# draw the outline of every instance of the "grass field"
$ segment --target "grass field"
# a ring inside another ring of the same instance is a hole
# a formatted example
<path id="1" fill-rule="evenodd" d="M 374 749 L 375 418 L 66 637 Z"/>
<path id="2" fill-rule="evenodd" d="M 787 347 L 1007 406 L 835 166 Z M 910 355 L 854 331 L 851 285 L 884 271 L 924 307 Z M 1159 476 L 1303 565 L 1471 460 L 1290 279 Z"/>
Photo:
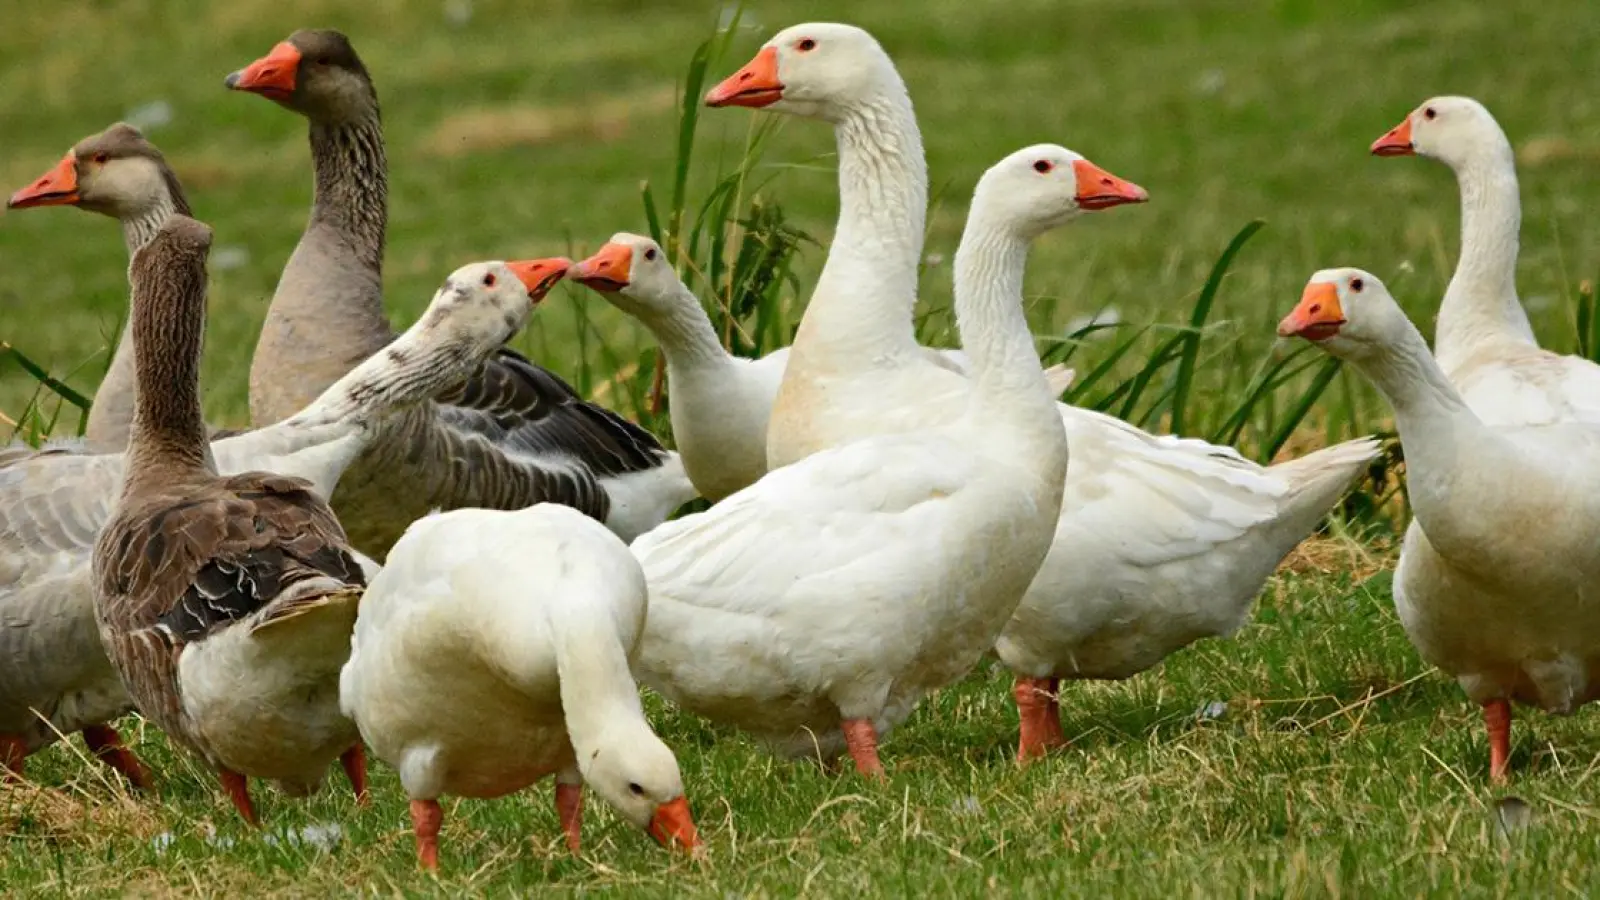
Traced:
<path id="1" fill-rule="evenodd" d="M 590 799 L 583 858 L 565 854 L 546 785 L 522 798 L 446 805 L 443 877 L 437 884 L 415 872 L 404 799 L 391 772 L 376 765 L 374 805 L 357 811 L 342 781 L 306 804 L 263 793 L 268 829 L 337 821 L 343 837 L 331 850 L 266 841 L 240 824 L 205 771 L 168 753 L 159 734 L 125 723 L 163 777 L 160 803 L 124 795 L 64 745 L 29 760 L 32 785 L 0 787 L 0 892 L 31 895 L 530 893 L 788 897 L 798 895 L 1230 896 L 1591 895 L 1600 891 L 1600 743 L 1595 714 L 1517 719 L 1511 792 L 1533 812 L 1525 828 L 1487 781 L 1487 750 L 1477 712 L 1454 685 L 1422 664 L 1397 625 L 1388 586 L 1389 524 L 1316 542 L 1268 586 L 1252 623 L 1234 639 L 1200 644 L 1130 682 L 1071 686 L 1062 706 L 1073 748 L 1023 772 L 1010 763 L 1016 722 L 1003 673 L 982 672 L 932 700 L 884 745 L 887 786 L 776 763 L 739 738 L 654 705 L 659 731 L 677 751 L 711 858 L 698 864 L 670 858 Z M 1030 142 L 1061 142 L 1151 191 L 1150 204 L 1091 216 L 1040 243 L 1029 271 L 1030 317 L 1043 337 L 1105 307 L 1132 323 L 1184 323 L 1222 247 L 1252 218 L 1267 224 L 1235 259 L 1210 315 L 1191 404 L 1205 426 L 1227 417 L 1239 382 L 1277 353 L 1271 330 L 1315 268 L 1357 264 L 1382 276 L 1425 330 L 1455 259 L 1456 186 L 1442 165 L 1368 157 L 1366 146 L 1429 94 L 1470 93 L 1493 109 L 1518 148 L 1525 206 L 1520 290 L 1546 346 L 1574 347 L 1578 283 L 1600 273 L 1600 69 L 1587 2 L 1556 0 L 1515 12 L 1475 2 L 976 0 L 792 4 L 755 0 L 714 78 L 733 70 L 770 33 L 801 18 L 850 20 L 875 32 L 905 73 L 923 127 L 935 193 L 923 293 L 930 333 L 947 339 L 948 265 L 972 183 L 993 160 Z M 377 80 L 389 140 L 392 196 L 386 289 L 392 321 L 410 324 L 444 275 L 465 261 L 591 250 L 616 230 L 645 231 L 639 182 L 665 190 L 676 160 L 675 84 L 719 14 L 711 4 L 393 0 L 382 12 L 323 0 L 238 0 L 225 4 L 65 1 L 8 8 L 0 39 L 0 186 L 12 191 L 39 175 L 75 140 L 158 100 L 172 120 L 151 130 L 235 264 L 213 266 L 204 399 L 212 423 L 245 425 L 248 361 L 276 276 L 303 226 L 311 188 L 304 122 L 260 99 L 225 92 L 220 80 L 299 26 L 346 29 Z M 112 220 L 58 208 L 0 214 L 0 338 L 80 391 L 91 393 L 126 304 L 125 252 Z M 643 331 L 579 288 L 550 300 L 519 346 L 630 414 L 638 398 L 603 383 L 649 345 Z M 836 204 L 829 134 L 812 123 L 786 122 L 769 142 L 762 169 L 790 220 L 826 242 Z M 1291 446 L 1386 429 L 1386 413 L 1353 373 L 1340 373 Z M 741 153 L 756 116 L 735 109 L 704 114 L 690 193 L 697 198 Z M 0 415 L 17 419 L 39 393 L 35 379 L 0 357 Z M 783 310 L 793 321 L 823 254 L 808 247 Z M 1080 350 L 1079 372 L 1105 356 L 1110 338 Z M 1272 422 L 1257 415 L 1244 437 L 1258 443 Z M 1301 379 L 1272 402 L 1288 406 Z"/>

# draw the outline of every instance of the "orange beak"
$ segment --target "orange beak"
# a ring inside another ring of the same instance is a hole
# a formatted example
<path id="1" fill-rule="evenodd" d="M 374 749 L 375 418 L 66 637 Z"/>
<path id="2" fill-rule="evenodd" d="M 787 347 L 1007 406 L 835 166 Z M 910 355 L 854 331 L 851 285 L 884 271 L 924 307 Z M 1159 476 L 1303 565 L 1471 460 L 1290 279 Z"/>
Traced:
<path id="1" fill-rule="evenodd" d="M 1277 332 L 1280 337 L 1298 336 L 1311 341 L 1322 341 L 1335 336 L 1346 322 L 1335 285 L 1327 282 L 1314 282 L 1307 285 L 1297 306 L 1279 324 Z"/>
<path id="2" fill-rule="evenodd" d="M 563 257 L 556 257 L 505 263 L 523 284 L 531 301 L 536 303 L 544 297 L 552 287 L 564 277 L 572 265 L 571 261 Z"/>
<path id="3" fill-rule="evenodd" d="M 706 105 L 712 107 L 737 106 L 756 108 L 765 107 L 781 99 L 785 85 L 779 80 L 777 49 L 773 47 L 765 47 L 747 64 L 714 87 L 705 97 Z"/>
<path id="4" fill-rule="evenodd" d="M 1374 156 L 1402 156 L 1415 154 L 1415 148 L 1413 143 L 1411 119 L 1409 115 L 1400 124 L 1375 141 L 1371 146 L 1370 151 Z"/>
<path id="5" fill-rule="evenodd" d="M 614 292 L 622 290 L 629 285 L 632 256 L 632 248 L 616 243 L 607 243 L 598 252 L 579 263 L 573 268 L 571 275 L 574 280 L 594 290 L 602 292 Z"/>
<path id="6" fill-rule="evenodd" d="M 676 799 L 658 806 L 648 826 L 649 834 L 660 844 L 665 847 L 670 847 L 673 842 L 680 844 L 683 849 L 692 851 L 701 844 L 685 797 L 681 796 Z"/>
<path id="7" fill-rule="evenodd" d="M 1113 175 L 1085 160 L 1080 159 L 1073 162 L 1077 190 L 1076 200 L 1080 208 L 1087 210 L 1098 210 L 1125 204 L 1147 202 L 1148 194 L 1142 187 Z"/>
<path id="8" fill-rule="evenodd" d="M 7 202 L 7 208 L 25 208 L 58 205 L 72 205 L 79 202 L 75 157 L 70 151 L 50 170 L 30 185 L 14 193 Z"/>
<path id="9" fill-rule="evenodd" d="M 276 44 L 268 54 L 252 63 L 244 69 L 228 75 L 225 80 L 225 86 L 234 90 L 255 93 L 274 100 L 287 100 L 293 95 L 296 85 L 296 74 L 302 55 L 295 46 L 286 41 Z"/>

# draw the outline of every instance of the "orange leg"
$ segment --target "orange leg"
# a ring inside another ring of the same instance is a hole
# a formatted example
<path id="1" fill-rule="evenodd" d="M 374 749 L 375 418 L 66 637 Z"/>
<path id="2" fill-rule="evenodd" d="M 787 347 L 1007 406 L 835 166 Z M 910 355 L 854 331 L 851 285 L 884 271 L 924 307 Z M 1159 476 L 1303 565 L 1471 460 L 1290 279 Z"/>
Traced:
<path id="1" fill-rule="evenodd" d="M 1020 677 L 1015 681 L 1014 694 L 1020 717 L 1020 736 L 1016 759 L 1023 764 L 1046 755 L 1051 748 L 1067 745 L 1061 725 L 1057 695 L 1059 679 Z"/>
<path id="2" fill-rule="evenodd" d="M 1511 709 L 1509 700 L 1503 698 L 1489 701 L 1483 705 L 1483 714 L 1489 737 L 1490 751 L 1490 772 L 1491 780 L 1496 783 L 1503 783 L 1508 780 L 1509 768 Z"/>
<path id="3" fill-rule="evenodd" d="M 841 724 L 850 754 L 855 762 L 858 772 L 867 777 L 881 780 L 886 778 L 885 771 L 879 759 L 877 751 L 877 737 L 874 725 L 869 719 L 847 719 Z"/>
<path id="4" fill-rule="evenodd" d="M 416 851 L 419 864 L 424 870 L 434 871 L 438 870 L 438 836 L 442 823 L 442 809 L 436 800 L 413 800 L 409 803 L 416 843 Z"/>
<path id="5" fill-rule="evenodd" d="M 134 788 L 147 789 L 153 785 L 149 771 L 122 742 L 118 733 L 114 728 L 104 725 L 96 725 L 83 728 L 82 733 L 86 746 L 100 760 L 124 776 Z"/>
<path id="6" fill-rule="evenodd" d="M 369 804 L 367 781 L 367 767 L 363 744 L 358 742 L 341 755 L 340 759 L 342 767 L 355 792 L 357 803 L 363 807 Z"/>
<path id="7" fill-rule="evenodd" d="M 582 784 L 568 784 L 557 781 L 555 788 L 555 803 L 569 851 L 577 855 L 580 851 L 581 827 L 583 801 Z"/>
<path id="8" fill-rule="evenodd" d="M 28 754 L 26 743 L 23 738 L 9 735 L 0 735 L 0 782 L 10 783 L 20 780 L 24 769 L 25 760 Z"/>
<path id="9" fill-rule="evenodd" d="M 246 777 L 239 773 L 225 769 L 220 769 L 219 773 L 222 784 L 236 808 L 245 821 L 252 826 L 259 826 L 257 815 L 252 801 L 250 797 Z"/>

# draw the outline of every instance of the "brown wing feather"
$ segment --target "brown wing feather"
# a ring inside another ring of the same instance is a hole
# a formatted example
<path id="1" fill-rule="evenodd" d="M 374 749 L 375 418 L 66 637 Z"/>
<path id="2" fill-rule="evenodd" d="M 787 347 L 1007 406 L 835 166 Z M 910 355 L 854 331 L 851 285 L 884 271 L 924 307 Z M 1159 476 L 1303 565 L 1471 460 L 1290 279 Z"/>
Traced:
<path id="1" fill-rule="evenodd" d="M 98 614 L 111 654 L 137 706 L 168 732 L 189 742 L 177 682 L 177 661 L 183 647 L 247 619 L 258 625 L 297 606 L 279 599 L 294 596 L 293 586 L 310 578 L 331 578 L 351 587 L 365 585 L 361 569 L 349 552 L 344 533 L 329 508 L 304 480 L 265 473 L 245 473 L 200 484 L 179 485 L 120 510 L 102 533 L 94 556 Z"/>

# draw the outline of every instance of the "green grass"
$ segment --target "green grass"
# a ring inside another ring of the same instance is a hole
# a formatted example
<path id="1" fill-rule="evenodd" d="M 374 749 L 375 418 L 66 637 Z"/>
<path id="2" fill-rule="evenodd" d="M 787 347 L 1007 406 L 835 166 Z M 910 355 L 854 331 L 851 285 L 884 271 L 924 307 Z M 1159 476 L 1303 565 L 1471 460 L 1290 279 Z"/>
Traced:
<path id="1" fill-rule="evenodd" d="M 1480 722 L 1458 688 L 1420 662 L 1396 623 L 1383 566 L 1392 553 L 1381 543 L 1321 542 L 1300 573 L 1275 578 L 1240 636 L 1200 644 L 1130 682 L 1072 686 L 1063 705 L 1074 747 L 1024 772 L 1009 763 L 1016 724 L 1003 674 L 983 671 L 933 699 L 884 745 L 892 780 L 884 787 L 775 762 L 739 738 L 654 706 L 654 721 L 679 756 L 711 861 L 676 862 L 591 800 L 583 860 L 561 849 L 547 785 L 513 799 L 446 805 L 445 876 L 437 885 L 414 871 L 403 797 L 390 771 L 375 765 L 374 806 L 357 811 L 342 784 L 303 804 L 262 791 L 269 827 L 339 821 L 345 838 L 332 853 L 267 845 L 239 824 L 206 773 L 144 729 L 137 747 L 164 777 L 160 803 L 122 795 L 64 745 L 29 760 L 34 787 L 0 788 L 0 890 L 21 894 L 542 892 L 717 896 L 1013 894 L 1030 896 L 1587 894 L 1600 887 L 1600 737 L 1593 714 L 1518 719 L 1512 790 L 1535 810 L 1532 825 L 1508 839 L 1497 833 Z M 1455 258 L 1456 196 L 1450 173 L 1435 163 L 1370 159 L 1366 145 L 1431 93 L 1469 93 L 1488 103 L 1522 152 L 1524 223 L 1520 291 L 1547 346 L 1595 353 L 1600 318 L 1579 283 L 1600 271 L 1598 69 L 1587 3 L 1558 0 L 1512 15 L 1469 2 L 972 2 L 787 4 L 756 0 L 710 79 L 722 77 L 792 16 L 857 21 L 882 39 L 907 78 L 925 134 L 934 190 L 921 310 L 928 339 L 950 342 L 948 269 L 970 188 L 987 165 L 1028 142 L 1059 141 L 1151 191 L 1151 204 L 1090 216 L 1040 243 L 1029 270 L 1030 317 L 1050 358 L 1070 356 L 1081 377 L 1072 398 L 1165 428 L 1238 442 L 1263 457 L 1387 427 L 1387 412 L 1357 376 L 1276 346 L 1271 330 L 1315 268 L 1356 264 L 1383 276 L 1425 331 Z M 721 224 L 759 204 L 757 231 L 790 228 L 826 243 L 836 202 L 827 129 L 736 111 L 699 110 L 689 168 L 675 89 L 717 14 L 708 4 L 478 0 L 470 23 L 449 26 L 438 0 L 397 0 L 382 14 L 325 0 L 195 4 L 68 1 L 9 10 L 0 37 L 0 188 L 25 185 L 75 141 L 152 99 L 172 104 L 172 124 L 152 130 L 223 246 L 246 250 L 243 266 L 213 270 L 204 400 L 212 423 L 244 425 L 249 356 L 277 274 L 304 224 L 311 183 L 302 121 L 259 99 L 226 93 L 220 79 L 301 25 L 345 28 L 377 78 L 390 146 L 392 201 L 386 287 L 393 322 L 411 323 L 446 273 L 468 260 L 592 251 L 615 230 L 652 231 L 640 185 L 647 180 L 656 230 L 673 233 L 745 332 L 719 319 L 730 341 L 748 351 L 784 342 L 822 259 L 821 248 L 796 234 L 796 255 L 775 260 Z M 112 221 L 70 209 L 0 216 L 0 343 L 0 413 L 14 420 L 42 399 L 23 436 L 75 429 L 77 414 L 61 393 L 91 394 L 126 305 L 125 252 Z M 546 305 L 519 345 L 605 402 L 650 421 L 648 336 L 597 298 L 575 288 Z M 1071 321 L 1113 307 L 1129 326 L 1062 344 Z M 1265 222 L 1215 278 L 1224 249 L 1255 218 Z M 719 194 L 760 133 L 761 162 Z M 1216 719 L 1195 714 L 1215 700 L 1228 704 Z M 205 842 L 211 826 L 232 846 Z"/>

